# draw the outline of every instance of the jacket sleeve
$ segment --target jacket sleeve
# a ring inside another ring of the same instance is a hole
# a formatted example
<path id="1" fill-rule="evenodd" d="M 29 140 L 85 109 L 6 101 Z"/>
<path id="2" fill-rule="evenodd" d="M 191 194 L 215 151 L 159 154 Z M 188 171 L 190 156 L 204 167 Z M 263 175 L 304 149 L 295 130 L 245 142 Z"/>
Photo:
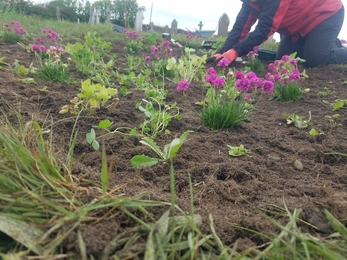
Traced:
<path id="1" fill-rule="evenodd" d="M 255 14 L 254 13 L 253 14 L 254 10 L 248 3 L 243 2 L 242 7 L 239 13 L 238 14 L 235 22 L 232 29 L 229 34 L 224 44 L 220 50 L 219 49 L 218 53 L 222 53 L 229 50 L 234 47 L 234 45 L 238 43 L 247 36 L 253 24 L 256 22 L 257 18 Z"/>
<path id="2" fill-rule="evenodd" d="M 250 51 L 256 46 L 267 40 L 269 36 L 273 35 L 278 29 L 281 23 L 284 16 L 287 11 L 290 4 L 291 0 L 265 0 L 261 10 L 259 14 L 257 27 L 251 32 L 243 39 L 239 42 L 234 45 L 233 47 L 240 56 L 247 54 Z"/>

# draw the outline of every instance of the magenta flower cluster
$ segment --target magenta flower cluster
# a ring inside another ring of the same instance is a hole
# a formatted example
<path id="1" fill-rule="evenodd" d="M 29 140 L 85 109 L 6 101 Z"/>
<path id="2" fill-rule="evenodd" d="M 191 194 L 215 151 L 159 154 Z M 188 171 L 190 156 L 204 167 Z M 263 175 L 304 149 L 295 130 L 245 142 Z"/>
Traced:
<path id="1" fill-rule="evenodd" d="M 259 47 L 257 46 L 256 45 L 253 49 L 253 51 L 248 52 L 247 57 L 252 58 L 254 59 L 258 57 L 259 53 L 258 55 Z"/>
<path id="2" fill-rule="evenodd" d="M 44 29 L 43 28 L 42 33 L 44 33 L 47 39 L 51 42 L 53 42 L 51 43 L 58 41 L 56 40 L 61 40 L 61 38 L 58 33 L 57 33 L 54 31 L 50 29 Z M 42 42 L 41 43 L 41 44 L 45 44 L 43 39 L 39 37 L 37 38 L 35 39 Z"/>
<path id="3" fill-rule="evenodd" d="M 176 90 L 179 91 L 187 91 L 189 88 L 189 82 L 184 80 L 185 81 L 180 81 L 177 86 Z"/>
<path id="4" fill-rule="evenodd" d="M 11 23 L 13 27 L 12 29 L 11 26 L 11 25 L 7 23 L 4 23 L 4 28 L 5 26 L 6 30 L 10 32 L 10 31 L 14 31 L 16 34 L 21 35 L 26 34 L 27 32 L 26 30 L 22 28 L 19 22 L 12 21 Z"/>
<path id="5" fill-rule="evenodd" d="M 197 34 L 194 36 L 191 32 L 187 31 L 185 34 L 187 39 L 191 39 L 195 38 L 196 39 L 200 38 L 200 36 L 201 35 Z"/>
<path id="6" fill-rule="evenodd" d="M 129 40 L 145 39 L 145 37 L 143 36 L 141 37 L 135 30 L 131 31 L 127 31 L 127 29 L 122 30 L 126 33 L 127 38 L 131 39 Z"/>
<path id="7" fill-rule="evenodd" d="M 246 92 L 259 89 L 260 91 L 265 92 L 272 92 L 274 88 L 274 82 L 270 80 L 265 79 L 264 81 L 260 78 L 253 72 L 248 72 L 244 74 L 243 72 L 239 71 L 238 70 L 235 74 L 236 79 L 236 89 L 240 91 Z"/>
<path id="8" fill-rule="evenodd" d="M 209 68 L 206 70 L 208 74 L 207 75 L 205 78 L 205 81 L 209 83 L 210 83 L 210 85 L 216 88 L 220 88 L 224 86 L 225 84 L 225 79 L 222 77 L 218 77 L 217 73 L 214 68 Z"/>
<path id="9" fill-rule="evenodd" d="M 229 59 L 223 58 L 218 62 L 217 66 L 220 67 L 227 67 L 230 63 L 230 61 L 228 60 Z"/>
<path id="10" fill-rule="evenodd" d="M 301 80 L 301 77 L 300 72 L 297 67 L 297 59 L 293 58 L 288 55 L 284 55 L 281 60 L 276 60 L 268 65 L 268 69 L 271 70 L 265 76 L 266 79 L 275 82 L 281 82 L 284 84 L 282 85 L 287 85 L 292 81 L 296 81 Z"/>
<path id="11" fill-rule="evenodd" d="M 162 45 L 157 45 L 159 46 L 152 45 L 150 49 L 151 55 L 157 58 L 158 59 L 165 57 L 163 56 L 172 57 L 172 53 L 173 51 L 170 46 L 170 41 L 166 40 L 162 42 Z M 145 56 L 144 60 L 147 62 L 148 62 L 152 60 L 151 56 Z"/>

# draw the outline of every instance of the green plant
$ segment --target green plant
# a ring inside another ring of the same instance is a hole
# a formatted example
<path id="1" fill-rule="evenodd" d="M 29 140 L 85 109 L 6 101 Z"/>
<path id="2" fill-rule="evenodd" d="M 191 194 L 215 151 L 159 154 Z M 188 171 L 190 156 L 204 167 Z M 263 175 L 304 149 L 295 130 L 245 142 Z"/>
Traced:
<path id="1" fill-rule="evenodd" d="M 37 72 L 37 68 L 33 67 L 33 66 L 32 62 L 28 68 L 27 68 L 23 65 L 21 65 L 17 59 L 16 59 L 13 65 L 14 65 L 14 68 L 13 68 L 16 73 L 21 76 L 25 75 L 36 74 Z"/>
<path id="2" fill-rule="evenodd" d="M 223 129 L 239 126 L 242 122 L 247 120 L 251 112 L 247 108 L 247 106 L 243 100 L 235 100 L 230 102 L 222 103 L 210 103 L 205 107 L 202 108 L 201 114 L 201 118 L 205 124 L 205 125 L 214 130 Z"/>
<path id="3" fill-rule="evenodd" d="M 294 102 L 299 101 L 303 93 L 304 93 L 300 86 L 298 82 L 294 81 L 293 81 L 284 86 L 282 83 L 277 83 L 275 84 L 274 93 L 276 97 L 276 99 L 281 101 L 284 102 Z"/>
<path id="4" fill-rule="evenodd" d="M 234 157 L 245 156 L 250 156 L 250 151 L 247 149 L 241 144 L 240 146 L 234 146 L 226 145 L 230 148 L 229 153 L 229 155 Z"/>
<path id="5" fill-rule="evenodd" d="M 205 68 L 204 64 L 206 63 L 207 55 L 202 55 L 204 56 L 200 57 L 192 53 L 196 50 L 188 48 L 185 48 L 185 52 L 183 56 L 182 56 L 177 60 L 173 57 L 169 59 L 168 58 L 168 63 L 166 67 L 167 70 L 174 70 L 176 75 L 176 79 L 175 80 L 177 84 L 180 81 L 187 81 L 189 84 L 193 79 L 198 80 L 198 76 L 201 75 L 200 76 L 204 74 L 204 68 Z"/>
<path id="6" fill-rule="evenodd" d="M 162 162 L 166 162 L 171 159 L 173 159 L 180 148 L 186 139 L 189 133 L 193 132 L 191 131 L 187 131 L 182 134 L 180 138 L 176 138 L 172 140 L 169 144 L 165 145 L 165 146 L 163 150 L 160 149 L 153 139 L 149 137 L 145 137 L 139 142 L 151 148 L 159 157 L 159 158 Z M 155 165 L 159 162 L 157 158 L 153 158 L 143 155 L 135 155 L 131 160 L 131 165 L 135 168 L 139 168 L 145 166 L 153 166 Z"/>
<path id="7" fill-rule="evenodd" d="M 248 59 L 248 63 L 245 69 L 247 70 L 245 71 L 252 71 L 256 73 L 260 73 L 264 71 L 264 66 L 261 60 L 259 60 L 258 55 L 259 47 L 257 46 L 256 45 L 253 49 L 253 51 L 250 51 L 247 55 Z"/>
<path id="8" fill-rule="evenodd" d="M 143 46 L 143 42 L 145 38 L 145 37 L 140 36 L 135 30 L 131 31 L 129 31 L 125 30 L 126 36 L 128 40 L 127 45 L 124 47 L 128 53 L 133 54 L 139 53 L 142 50 Z"/>
<path id="9" fill-rule="evenodd" d="M 136 104 L 136 108 L 145 113 L 145 120 L 140 126 L 142 133 L 154 138 L 156 137 L 158 133 L 165 131 L 165 133 L 170 133 L 166 128 L 169 123 L 173 118 L 180 119 L 179 114 L 179 109 L 175 101 L 172 105 L 162 105 L 156 100 L 152 98 L 150 99 L 155 102 L 155 105 L 150 101 L 144 99 L 139 103 Z M 142 107 L 142 102 L 144 102 L 146 106 Z"/>
<path id="10" fill-rule="evenodd" d="M 327 87 L 326 88 L 325 86 L 323 91 L 320 91 L 316 94 L 323 97 L 326 96 L 330 95 L 334 93 L 335 92 L 331 90 Z"/>
<path id="11" fill-rule="evenodd" d="M 15 21 L 12 21 L 10 24 L 6 23 L 4 23 L 4 30 L 1 36 L 2 36 L 2 41 L 5 42 L 20 42 L 22 38 L 25 34 L 27 34 L 26 30 L 22 28 L 20 23 Z"/>
<path id="12" fill-rule="evenodd" d="M 51 46 L 46 53 L 35 53 L 35 55 L 38 65 L 37 73 L 37 77 L 53 82 L 62 82 L 73 83 L 73 79 L 71 77 L 68 69 L 69 67 L 69 63 L 65 63 L 61 61 L 61 56 L 64 51 L 61 47 L 57 47 Z M 47 59 L 42 59 L 42 55 L 47 55 Z"/>
<path id="13" fill-rule="evenodd" d="M 83 110 L 89 113 L 94 113 L 98 109 L 106 104 L 106 102 L 113 98 L 117 93 L 117 89 L 111 88 L 107 88 L 100 84 L 93 84 L 90 79 L 86 79 L 88 80 L 83 81 L 81 85 L 81 92 L 74 98 L 70 101 L 71 105 L 67 105 L 63 106 L 59 113 L 64 114 L 69 112 L 77 114 L 79 110 Z"/>
<path id="14" fill-rule="evenodd" d="M 345 107 L 347 104 L 347 99 L 343 100 L 342 99 L 339 99 L 335 100 L 335 101 L 333 105 L 333 111 L 335 111 Z"/>
<path id="15" fill-rule="evenodd" d="M 287 114 L 282 114 L 282 115 L 286 120 L 288 125 L 294 123 L 295 127 L 302 129 L 307 128 L 310 124 L 311 126 L 311 113 L 309 110 L 309 119 L 307 120 L 303 120 L 306 118 L 303 116 L 299 116 L 293 113 L 289 115 Z"/>
<path id="16" fill-rule="evenodd" d="M 225 37 L 219 36 L 216 40 L 216 42 L 212 44 L 212 49 L 218 50 L 221 49 L 224 44 L 224 43 L 226 39 Z"/>

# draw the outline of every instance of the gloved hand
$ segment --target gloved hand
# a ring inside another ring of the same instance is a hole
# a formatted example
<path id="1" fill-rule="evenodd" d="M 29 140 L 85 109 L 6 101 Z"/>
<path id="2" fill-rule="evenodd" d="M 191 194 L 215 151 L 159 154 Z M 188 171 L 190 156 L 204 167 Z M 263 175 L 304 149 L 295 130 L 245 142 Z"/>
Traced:
<path id="1" fill-rule="evenodd" d="M 233 49 L 232 49 L 228 50 L 229 51 L 222 53 L 224 54 L 218 54 L 213 56 L 215 57 L 217 61 L 223 58 L 225 58 L 229 60 L 231 62 L 233 62 L 238 57 L 238 53 Z"/>

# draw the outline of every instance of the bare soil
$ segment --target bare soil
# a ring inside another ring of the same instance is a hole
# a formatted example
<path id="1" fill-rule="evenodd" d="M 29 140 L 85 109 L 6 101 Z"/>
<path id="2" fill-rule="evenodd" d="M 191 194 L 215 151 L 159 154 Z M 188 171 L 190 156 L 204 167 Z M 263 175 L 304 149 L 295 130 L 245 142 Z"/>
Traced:
<path id="1" fill-rule="evenodd" d="M 308 79 L 302 83 L 302 87 L 311 89 L 298 103 L 282 103 L 272 99 L 272 94 L 263 95 L 248 121 L 243 123 L 240 127 L 224 130 L 212 131 L 206 127 L 196 113 L 198 109 L 194 103 L 201 100 L 201 85 L 197 82 L 192 83 L 186 98 L 181 93 L 176 91 L 176 85 L 169 81 L 165 84 L 169 92 L 167 102 L 176 101 L 180 109 L 181 119 L 172 121 L 169 125 L 170 135 L 159 135 L 155 140 L 161 147 L 188 130 L 194 131 L 188 137 L 175 158 L 174 163 L 176 181 L 177 205 L 188 213 L 190 209 L 190 202 L 188 174 L 190 173 L 194 187 L 194 202 L 195 212 L 201 215 L 203 220 L 202 230 L 209 234 L 209 214 L 213 215 L 214 223 L 217 233 L 226 245 L 231 246 L 238 240 L 238 250 L 265 243 L 266 239 L 239 227 L 245 228 L 271 235 L 278 231 L 271 223 L 260 215 L 257 210 L 275 210 L 286 207 L 292 211 L 297 208 L 303 209 L 301 218 L 315 225 L 317 229 L 310 228 L 306 225 L 300 224 L 302 229 L 320 235 L 326 235 L 332 231 L 322 212 L 326 209 L 339 219 L 346 218 L 347 206 L 347 157 L 336 155 L 325 155 L 326 152 L 339 152 L 347 154 L 347 109 L 332 111 L 332 105 L 336 99 L 347 99 L 347 85 L 343 83 L 347 78 L 347 66 L 325 66 L 320 68 L 307 69 Z M 36 79 L 37 85 L 20 83 L 18 76 L 8 66 L 1 70 L 0 92 L 1 98 L 0 107 L 15 125 L 16 117 L 11 106 L 18 109 L 25 120 L 35 119 L 43 126 L 48 126 L 53 119 L 54 150 L 57 156 L 63 163 L 67 154 L 70 137 L 76 117 L 59 114 L 61 107 L 67 104 L 78 92 L 79 84 L 75 85 L 48 82 Z M 151 168 L 134 169 L 130 164 L 130 160 L 133 156 L 143 154 L 154 157 L 156 156 L 150 149 L 140 143 L 138 138 L 114 134 L 105 139 L 108 161 L 114 163 L 111 175 L 110 189 L 120 186 L 115 195 L 131 197 L 141 194 L 143 199 L 170 201 L 169 177 L 169 165 L 161 163 Z M 131 94 L 126 96 L 119 95 L 119 105 L 100 109 L 95 116 L 82 116 L 76 124 L 79 132 L 74 155 L 73 175 L 87 188 L 86 180 L 96 183 L 100 183 L 101 159 L 101 152 L 93 149 L 86 141 L 85 137 L 87 132 L 102 119 L 108 119 L 114 122 L 115 127 L 137 127 L 144 121 L 144 114 L 134 107 L 144 96 L 143 92 L 131 88 Z M 98 256 L 112 239 L 122 231 L 137 225 L 124 216 L 112 214 L 102 221 L 86 223 L 81 226 L 81 231 L 89 253 Z M 25 52 L 18 44 L 2 44 L 0 48 L 0 56 L 6 56 L 5 62 L 12 66 L 16 58 L 23 65 L 28 66 L 35 61 L 34 54 Z M 288 125 L 282 115 L 294 113 L 308 118 L 310 110 L 312 117 L 312 126 L 325 134 L 314 137 L 309 134 L 309 129 L 299 129 L 292 125 Z M 242 144 L 251 151 L 251 156 L 231 157 L 227 145 L 238 146 Z M 124 46 L 119 44 L 114 46 L 114 52 L 118 54 L 116 66 L 121 72 L 126 64 Z M 66 252 L 78 252 L 79 248 L 75 232 L 66 240 Z M 72 67 L 71 72 L 77 83 L 87 78 Z M 155 208 L 150 210 L 157 220 L 167 208 Z M 84 202 L 91 201 L 96 195 L 92 192 L 79 195 Z M 337 113 L 341 115 L 334 122 L 342 126 L 333 126 L 326 117 Z M 303 166 L 303 170 L 299 170 L 294 167 L 294 160 L 299 160 Z M 317 95 L 326 87 L 332 92 L 326 96 Z M 174 51 L 179 54 L 181 49 L 174 47 Z M 39 91 L 47 85 L 47 92 Z"/>

